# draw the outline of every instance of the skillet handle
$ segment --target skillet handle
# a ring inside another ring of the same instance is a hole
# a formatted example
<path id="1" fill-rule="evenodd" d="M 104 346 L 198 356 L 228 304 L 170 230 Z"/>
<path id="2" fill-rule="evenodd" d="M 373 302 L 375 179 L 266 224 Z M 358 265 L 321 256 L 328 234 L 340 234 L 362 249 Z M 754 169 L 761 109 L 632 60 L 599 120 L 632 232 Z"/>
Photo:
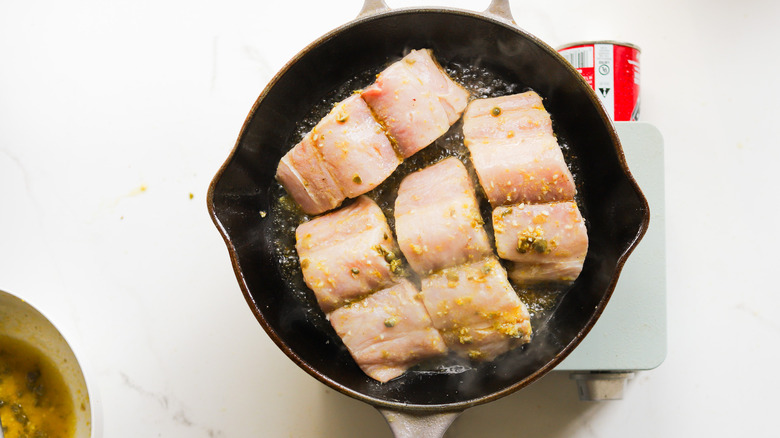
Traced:
<path id="1" fill-rule="evenodd" d="M 456 418 L 460 415 L 462 411 L 448 412 L 420 413 L 421 414 L 383 409 L 377 408 L 387 421 L 393 433 L 395 438 L 442 438 L 449 427 Z"/>
<path id="2" fill-rule="evenodd" d="M 502 20 L 507 21 L 513 24 L 516 24 L 511 12 L 509 0 L 492 0 L 489 6 L 484 12 L 486 14 Z"/>
<path id="3" fill-rule="evenodd" d="M 508 0 L 491 0 L 490 4 L 484 13 L 511 23 L 516 24 L 513 18 Z M 365 0 L 362 8 L 358 15 L 359 18 L 390 10 L 390 7 L 386 4 L 384 0 Z"/>
<path id="4" fill-rule="evenodd" d="M 390 10 L 389 6 L 386 4 L 384 0 L 365 0 L 362 8 L 358 15 L 358 18 Z"/>

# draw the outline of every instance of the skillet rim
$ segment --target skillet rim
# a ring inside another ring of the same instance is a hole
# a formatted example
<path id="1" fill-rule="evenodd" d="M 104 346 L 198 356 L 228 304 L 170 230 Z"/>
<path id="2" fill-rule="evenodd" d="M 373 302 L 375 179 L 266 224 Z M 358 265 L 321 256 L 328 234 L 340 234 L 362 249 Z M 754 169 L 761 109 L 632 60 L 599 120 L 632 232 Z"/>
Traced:
<path id="1" fill-rule="evenodd" d="M 309 44 L 293 56 L 270 80 L 252 106 L 241 128 L 233 149 L 220 167 L 210 183 L 206 199 L 209 214 L 227 246 L 232 266 L 243 295 L 256 319 L 276 345 L 299 367 L 318 380 L 341 393 L 379 408 L 385 408 L 413 412 L 450 412 L 459 411 L 504 397 L 529 385 L 551 371 L 573 351 L 590 331 L 600 317 L 613 293 L 625 262 L 644 236 L 649 226 L 650 215 L 648 202 L 628 167 L 620 140 L 612 121 L 595 93 L 579 72 L 548 44 L 511 22 L 487 12 L 483 13 L 448 7 L 413 7 L 388 10 L 356 18 L 331 30 Z M 491 393 L 465 401 L 439 404 L 413 404 L 380 399 L 346 387 L 307 363 L 281 339 L 280 335 L 270 326 L 252 297 L 238 259 L 238 253 L 228 232 L 220 221 L 214 202 L 215 190 L 223 175 L 234 159 L 249 125 L 261 103 L 278 82 L 295 64 L 312 50 L 351 28 L 377 19 L 412 14 L 435 14 L 458 15 L 484 21 L 507 29 L 532 42 L 558 60 L 563 67 L 568 70 L 572 79 L 578 81 L 605 124 L 622 172 L 641 203 L 643 218 L 633 239 L 618 258 L 608 286 L 591 316 L 575 337 L 556 354 L 554 358 L 525 378 Z"/>

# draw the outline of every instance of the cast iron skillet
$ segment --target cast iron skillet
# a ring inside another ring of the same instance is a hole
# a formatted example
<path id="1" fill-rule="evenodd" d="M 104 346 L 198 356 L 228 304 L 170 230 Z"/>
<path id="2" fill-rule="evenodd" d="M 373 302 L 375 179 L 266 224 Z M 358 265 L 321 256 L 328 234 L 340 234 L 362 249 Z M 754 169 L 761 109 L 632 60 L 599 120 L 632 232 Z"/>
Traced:
<path id="1" fill-rule="evenodd" d="M 389 9 L 382 0 L 366 0 L 359 18 L 329 33 L 300 52 L 272 80 L 252 107 L 233 151 L 210 184 L 207 202 L 210 214 L 225 241 L 240 286 L 253 313 L 275 343 L 305 371 L 336 390 L 377 407 L 385 415 L 397 436 L 441 436 L 461 410 L 505 396 L 527 385 L 551 370 L 576 347 L 600 316 L 614 288 L 623 263 L 646 231 L 649 219 L 649 206 L 628 170 L 615 129 L 596 96 L 579 74 L 549 46 L 515 26 L 506 0 L 495 0 L 483 14 L 449 9 Z M 431 48 L 441 63 L 477 64 L 539 93 L 552 117 L 558 139 L 569 146 L 568 154 L 576 166 L 580 202 L 587 222 L 590 245 L 582 273 L 543 326 L 535 328 L 533 342 L 476 368 L 455 369 L 450 372 L 411 372 L 382 385 L 361 372 L 316 305 L 313 296 L 302 299 L 284 278 L 276 261 L 271 207 L 275 172 L 280 157 L 298 141 L 295 125 L 308 115 L 312 107 L 348 81 L 366 71 L 376 71 L 413 48 Z"/>

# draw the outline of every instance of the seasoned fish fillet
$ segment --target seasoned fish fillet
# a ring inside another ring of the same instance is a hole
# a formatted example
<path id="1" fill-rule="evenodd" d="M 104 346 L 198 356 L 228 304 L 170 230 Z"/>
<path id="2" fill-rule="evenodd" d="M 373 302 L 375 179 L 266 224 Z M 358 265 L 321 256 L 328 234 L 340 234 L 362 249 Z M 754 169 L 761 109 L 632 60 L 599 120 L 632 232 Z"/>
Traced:
<path id="1" fill-rule="evenodd" d="M 524 93 L 493 98 L 477 99 L 471 102 L 464 116 L 464 124 L 463 128 L 464 136 L 476 141 L 489 139 L 498 140 L 532 136 L 553 135 L 552 125 L 550 117 L 544 108 L 541 98 L 537 93 L 530 91 Z M 498 107 L 498 114 L 493 113 Z"/>
<path id="2" fill-rule="evenodd" d="M 400 262 L 396 256 L 398 252 L 392 233 L 379 206 L 367 197 L 361 196 L 348 206 L 299 225 L 296 231 L 296 246 L 305 282 L 313 291 L 323 311 L 328 312 L 349 302 L 394 283 L 397 279 L 395 272 Z"/>
<path id="3" fill-rule="evenodd" d="M 283 157 L 277 170 L 277 178 L 303 210 L 309 214 L 318 214 L 336 207 L 346 198 L 356 197 L 373 189 L 388 177 L 401 162 L 381 126 L 374 118 L 366 103 L 357 95 L 353 95 L 338 104 L 290 151 Z"/>
<path id="4" fill-rule="evenodd" d="M 573 199 L 576 192 L 571 175 L 566 165 L 561 151 L 553 137 L 532 137 L 509 142 L 505 141 L 473 144 L 469 147 L 473 163 L 482 187 L 492 206 L 509 205 L 520 203 L 534 203 Z"/>
<path id="5" fill-rule="evenodd" d="M 436 270 L 483 258 L 492 252 L 475 196 L 474 189 L 465 166 L 457 158 L 447 158 L 422 170 L 412 173 L 401 181 L 395 205 L 395 223 L 399 246 L 413 270 L 424 275 Z"/>
<path id="6" fill-rule="evenodd" d="M 322 155 L 325 166 L 347 197 L 352 198 L 372 190 L 389 176 L 401 162 L 380 125 L 373 117 L 369 108 L 359 95 L 354 95 L 337 104 L 330 113 L 319 122 L 311 132 L 312 139 Z"/>
<path id="7" fill-rule="evenodd" d="M 497 356 L 519 345 L 529 342 L 531 335 L 531 325 L 528 311 L 507 280 L 507 273 L 494 256 L 479 261 L 445 269 L 422 279 L 422 292 L 423 302 L 433 322 L 434 327 L 439 330 L 448 347 L 460 355 L 479 360 L 492 360 Z"/>
<path id="8" fill-rule="evenodd" d="M 397 284 L 374 293 L 364 299 L 339 308 L 328 315 L 329 320 L 359 366 L 370 377 L 381 382 L 385 382 L 402 374 L 410 367 L 425 359 L 446 353 L 446 346 L 438 331 L 433 326 L 430 318 L 422 303 L 417 296 L 418 291 L 408 280 L 403 280 Z"/>
<path id="9" fill-rule="evenodd" d="M 542 283 L 568 284 L 574 282 L 581 272 L 583 267 L 583 260 L 573 259 L 573 260 L 545 263 L 531 263 L 513 262 L 508 274 L 510 279 L 517 284 L 524 285 L 532 285 Z"/>
<path id="10" fill-rule="evenodd" d="M 344 200 L 345 196 L 328 171 L 310 136 L 306 136 L 303 140 L 287 153 L 281 160 L 277 168 L 276 177 L 292 197 L 301 207 L 303 211 L 309 214 L 317 214 L 337 207 Z"/>
<path id="11" fill-rule="evenodd" d="M 534 92 L 530 91 L 525 93 L 495 98 L 474 100 L 469 105 L 464 116 L 464 143 L 468 148 L 481 185 L 493 207 L 522 203 L 539 203 L 574 199 L 576 190 L 572 176 L 566 164 L 561 150 L 553 133 L 549 115 L 542 106 L 541 98 Z"/>
<path id="12" fill-rule="evenodd" d="M 433 94 L 438 97 L 439 101 L 447 115 L 449 125 L 454 124 L 460 117 L 468 103 L 469 94 L 465 89 L 451 79 L 442 69 L 435 60 L 430 49 L 424 49 L 420 50 L 412 50 L 404 59 L 404 63 L 421 82 L 426 85 Z"/>
<path id="13" fill-rule="evenodd" d="M 362 92 L 362 97 L 385 127 L 389 135 L 394 139 L 401 154 L 406 158 L 427 146 L 446 132 L 460 117 L 467 104 L 468 92 L 450 79 L 433 58 L 430 49 L 414 50 L 401 60 L 388 67 L 377 76 L 376 82 Z"/>
<path id="14" fill-rule="evenodd" d="M 513 280 L 519 283 L 531 283 L 543 281 L 556 281 L 566 282 L 573 281 L 580 274 L 588 249 L 588 237 L 585 223 L 575 202 L 569 201 L 544 204 L 523 204 L 496 208 L 493 212 L 493 226 L 495 234 L 496 246 L 499 257 L 517 262 L 510 275 Z"/>

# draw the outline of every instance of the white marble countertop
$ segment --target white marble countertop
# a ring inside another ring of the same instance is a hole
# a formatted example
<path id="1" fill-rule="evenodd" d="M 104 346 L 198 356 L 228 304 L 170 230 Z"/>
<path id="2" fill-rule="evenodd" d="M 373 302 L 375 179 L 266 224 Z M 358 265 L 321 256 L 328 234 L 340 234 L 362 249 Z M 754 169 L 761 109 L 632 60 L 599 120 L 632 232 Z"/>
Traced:
<path id="1" fill-rule="evenodd" d="M 248 308 L 236 282 L 225 247 L 205 210 L 207 185 L 232 148 L 247 111 L 273 74 L 294 54 L 322 34 L 356 16 L 360 0 L 329 2 L 76 0 L 72 2 L 0 1 L 0 287 L 32 302 L 59 325 L 73 341 L 100 389 L 105 437 L 316 437 L 391 436 L 383 419 L 373 408 L 331 390 L 299 369 L 271 342 Z M 778 364 L 779 300 L 776 281 L 778 233 L 775 179 L 780 155 L 775 127 L 780 113 L 780 82 L 774 79 L 780 69 L 780 3 L 772 1 L 518 1 L 510 2 L 519 25 L 554 46 L 584 39 L 617 39 L 642 47 L 642 119 L 660 128 L 665 140 L 668 283 L 668 357 L 662 365 L 629 381 L 623 401 L 581 403 L 567 374 L 553 373 L 514 395 L 466 411 L 449 430 L 448 437 L 509 436 L 578 437 L 773 436 L 780 378 L 770 365 Z M 484 9 L 489 1 L 449 1 L 387 0 L 391 7 L 445 5 L 466 9 Z"/>

